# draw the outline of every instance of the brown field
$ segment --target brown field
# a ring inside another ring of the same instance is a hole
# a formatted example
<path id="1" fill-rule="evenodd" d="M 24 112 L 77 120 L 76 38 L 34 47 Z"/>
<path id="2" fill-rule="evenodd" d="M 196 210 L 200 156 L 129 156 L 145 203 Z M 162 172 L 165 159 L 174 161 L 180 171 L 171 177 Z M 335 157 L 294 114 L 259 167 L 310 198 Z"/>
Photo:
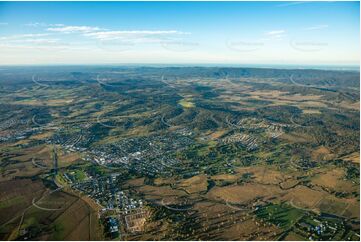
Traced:
<path id="1" fill-rule="evenodd" d="M 41 133 L 34 135 L 33 134 L 30 138 L 29 136 L 29 139 L 36 140 L 42 140 L 50 137 L 54 134 L 53 133 L 52 131 L 48 131 L 48 132 Z"/>
<path id="2" fill-rule="evenodd" d="M 184 192 L 185 191 L 173 189 L 171 187 L 167 186 L 160 186 L 162 187 L 155 186 L 145 185 L 143 186 L 137 187 L 137 190 L 142 193 L 144 194 L 147 199 L 160 199 L 164 198 L 168 196 L 182 196 L 187 194 Z"/>
<path id="3" fill-rule="evenodd" d="M 47 145 L 42 145 L 20 150 L 16 149 L 2 155 L 12 157 L 7 160 L 11 161 L 4 167 L 4 171 L 0 175 L 0 181 L 10 180 L 17 177 L 30 177 L 38 175 L 49 171 L 53 166 L 52 147 Z M 76 153 L 71 153 L 66 155 L 62 155 L 61 152 L 58 152 L 59 156 L 59 166 L 64 167 L 69 165 L 80 159 L 79 155 Z"/>
<path id="4" fill-rule="evenodd" d="M 28 231 L 35 227 L 40 229 L 37 233 L 32 232 L 34 239 L 51 240 L 79 240 L 100 239 L 102 234 L 99 228 L 97 212 L 84 201 L 76 196 L 61 191 L 51 192 L 42 185 L 41 181 L 32 181 L 29 179 L 22 179 L 3 182 L 0 182 L 0 225 L 0 239 L 9 239 L 13 240 L 17 238 L 20 231 Z"/>
<path id="5" fill-rule="evenodd" d="M 233 182 L 237 181 L 239 177 L 235 175 L 225 174 L 221 174 L 217 175 L 211 176 L 211 179 L 216 181 L 220 181 Z"/>
<path id="6" fill-rule="evenodd" d="M 207 197 L 211 199 L 220 200 L 232 203 L 246 204 L 256 199 L 261 199 L 266 200 L 274 196 L 282 194 L 282 190 L 278 186 L 270 185 L 264 186 L 266 185 L 254 184 L 246 184 L 241 186 L 239 185 L 235 185 L 223 187 L 214 187 L 207 193 Z"/>
<path id="7" fill-rule="evenodd" d="M 134 187 L 132 186 L 136 187 L 144 185 L 144 178 L 139 178 L 135 179 L 132 179 L 127 181 L 127 183 L 128 185 Z"/>
<path id="8" fill-rule="evenodd" d="M 194 210 L 198 211 L 200 219 L 201 218 L 202 218 L 206 219 L 213 216 L 218 216 L 218 214 L 227 213 L 225 212 L 234 211 L 232 210 L 224 204 L 214 203 L 215 202 L 201 201 L 203 202 L 196 203 L 193 208 Z"/>
<path id="9" fill-rule="evenodd" d="M 183 189 L 188 193 L 197 193 L 202 192 L 207 190 L 207 186 L 208 184 L 206 175 L 197 175 L 199 176 L 194 176 L 188 179 L 184 180 L 180 182 L 179 187 Z"/>
<path id="10" fill-rule="evenodd" d="M 47 196 L 46 196 L 40 201 L 36 201 L 37 206 L 33 206 L 26 212 L 24 217 L 24 221 L 21 225 L 21 229 L 27 229 L 33 227 L 44 227 L 44 231 L 41 231 L 41 233 L 35 236 L 41 236 L 42 239 L 48 240 L 52 238 L 64 239 L 67 234 L 71 233 L 71 231 L 77 227 L 75 227 L 70 230 L 65 230 L 68 228 L 59 223 L 67 216 L 69 221 L 73 218 L 70 216 L 75 216 L 73 221 L 77 221 L 76 212 L 73 211 L 74 215 L 66 215 L 68 210 L 71 210 L 73 206 L 77 206 L 79 198 L 71 196 L 60 191 Z M 57 208 L 57 210 L 48 211 L 41 208 L 49 209 L 52 208 L 54 209 Z M 79 213 L 83 212 L 77 207 L 79 209 Z"/>
<path id="11" fill-rule="evenodd" d="M 317 206 L 320 211 L 327 213 L 335 214 L 339 216 L 343 216 L 349 218 L 359 218 L 359 203 L 354 199 L 341 199 L 330 195 L 322 200 Z"/>
<path id="12" fill-rule="evenodd" d="M 54 222 L 55 226 L 58 226 L 60 229 L 53 234 L 52 238 L 57 240 L 62 239 L 70 239 L 68 237 L 74 229 L 76 229 L 83 221 L 89 219 L 90 213 L 91 213 L 90 209 L 84 201 L 78 199 L 74 204 L 63 212 Z M 87 229 L 81 230 L 78 236 L 84 239 L 89 239 L 89 223 Z"/>
<path id="13" fill-rule="evenodd" d="M 305 114 L 321 114 L 321 112 L 319 110 L 315 109 L 305 109 L 301 111 Z"/>
<path id="14" fill-rule="evenodd" d="M 359 100 L 358 102 L 350 102 L 342 101 L 342 102 L 338 104 L 341 108 L 351 109 L 356 110 L 360 110 L 360 104 Z"/>
<path id="15" fill-rule="evenodd" d="M 297 106 L 301 109 L 307 110 L 308 109 L 320 108 L 324 108 L 329 107 L 326 104 L 320 101 L 321 102 L 313 101 L 303 101 L 305 102 L 298 103 Z"/>
<path id="16" fill-rule="evenodd" d="M 278 137 L 282 139 L 283 139 L 292 143 L 306 143 L 311 141 L 315 139 L 314 138 L 310 136 L 304 134 L 296 133 L 285 133 Z"/>
<path id="17" fill-rule="evenodd" d="M 296 185 L 300 183 L 300 181 L 292 179 L 288 179 L 288 180 L 283 181 L 285 182 L 280 183 L 280 187 L 285 190 L 295 187 Z"/>
<path id="18" fill-rule="evenodd" d="M 138 136 L 143 136 L 149 134 L 149 127 L 145 126 L 138 126 L 135 128 L 131 129 L 128 131 L 127 131 L 126 135 L 131 137 Z"/>
<path id="19" fill-rule="evenodd" d="M 210 136 L 213 141 L 214 140 L 219 138 L 227 131 L 225 130 L 219 130 L 215 132 L 213 132 Z"/>
<path id="20" fill-rule="evenodd" d="M 348 192 L 350 193 L 354 191 L 358 191 L 359 187 L 351 182 L 351 181 L 344 180 L 345 175 L 345 171 L 343 169 L 339 168 L 334 168 L 324 173 L 318 174 L 311 179 L 312 184 L 329 189 L 335 191 L 344 192 Z"/>
<path id="21" fill-rule="evenodd" d="M 12 153 L 15 157 L 14 157 L 10 160 L 12 160 L 20 162 L 31 162 L 33 158 L 36 160 L 41 160 L 43 164 L 49 168 L 51 168 L 53 164 L 52 157 L 52 149 L 50 146 L 44 145 L 39 145 L 41 146 L 36 146 L 32 148 L 23 149 L 20 151 L 16 151 Z"/>
<path id="22" fill-rule="evenodd" d="M 59 153 L 58 160 L 58 166 L 61 167 L 65 167 L 74 163 L 74 162 L 81 161 L 81 157 L 79 153 L 73 152 L 74 153 L 60 154 Z"/>
<path id="23" fill-rule="evenodd" d="M 227 240 L 251 240 L 249 239 L 260 241 L 270 241 L 275 240 L 277 235 L 282 231 L 274 225 L 264 225 L 259 221 L 255 219 L 248 219 L 248 220 L 233 225 L 222 232 L 222 239 Z"/>
<path id="24" fill-rule="evenodd" d="M 89 225 L 91 221 L 90 220 L 90 216 L 92 216 L 91 214 L 80 221 L 78 225 L 76 226 L 74 230 L 69 233 L 64 239 L 67 240 L 77 241 L 86 240 L 91 240 L 91 236 L 90 238 L 91 233 L 89 233 Z M 87 234 L 86 232 L 88 232 L 88 236 Z M 93 221 L 96 222 L 96 220 Z"/>
<path id="25" fill-rule="evenodd" d="M 16 218 L 21 215 L 26 208 L 32 204 L 32 199 L 41 197 L 46 190 L 46 189 L 40 181 L 32 181 L 29 179 L 21 179 L 17 180 L 6 181 L 0 182 L 0 224 L 2 225 L 12 219 Z"/>
<path id="26" fill-rule="evenodd" d="M 200 228 L 195 233 L 197 236 L 194 240 L 215 240 L 250 240 L 254 239 L 261 240 L 273 240 L 279 232 L 281 231 L 272 225 L 266 225 L 252 215 L 250 214 L 251 210 L 243 211 L 236 210 L 224 204 L 209 202 L 199 202 L 194 205 L 193 209 L 197 211 L 200 224 Z"/>
<path id="27" fill-rule="evenodd" d="M 293 105 L 298 107 L 304 110 L 304 113 L 313 114 L 319 113 L 319 111 L 314 108 L 321 107 L 327 107 L 327 105 L 321 101 L 322 95 L 304 95 L 298 94 L 288 95 L 288 92 L 276 91 L 253 91 L 249 93 L 252 98 L 258 100 L 270 101 L 274 102 L 268 106 L 283 105 Z"/>
<path id="28" fill-rule="evenodd" d="M 31 161 L 27 161 L 29 162 L 18 162 L 10 164 L 6 166 L 6 170 L 0 175 L 0 181 L 8 181 L 18 177 L 29 177 L 34 176 L 40 174 L 44 171 L 44 169 L 34 166 Z"/>
<path id="29" fill-rule="evenodd" d="M 30 177 L 41 174 L 49 171 L 53 167 L 52 152 L 52 147 L 45 145 L 37 146 L 20 150 L 14 150 L 7 153 L 6 155 L 12 157 L 8 159 L 10 162 L 3 168 L 3 172 L 0 176 L 0 181 L 10 180 L 17 177 Z"/>
<path id="30" fill-rule="evenodd" d="M 254 91 L 247 93 L 254 97 L 258 98 L 275 99 L 280 98 L 290 93 L 288 92 L 274 90 L 270 91 L 266 91 L 262 90 L 264 91 Z"/>
<path id="31" fill-rule="evenodd" d="M 355 163 L 359 164 L 360 162 L 360 154 L 359 152 L 355 152 L 351 154 L 341 158 L 344 160 L 349 161 L 350 161 L 354 163 Z"/>
<path id="32" fill-rule="evenodd" d="M 328 148 L 324 146 L 321 146 L 315 150 L 312 151 L 311 156 L 313 160 L 318 161 L 322 160 L 323 161 L 328 160 L 332 160 L 335 156 L 335 155 L 331 153 L 331 152 Z"/>
<path id="33" fill-rule="evenodd" d="M 40 106 L 53 106 L 51 107 L 63 106 L 71 103 L 75 100 L 74 99 L 70 99 L 66 100 L 64 97 L 64 99 L 60 99 L 44 100 L 27 100 L 15 101 L 14 103 L 23 105 Z"/>
<path id="34" fill-rule="evenodd" d="M 313 190 L 307 187 L 300 185 L 299 185 L 294 188 L 288 190 L 287 194 L 282 197 L 281 200 L 286 201 L 287 201 L 293 206 L 297 208 L 312 209 L 314 209 L 320 201 L 328 195 L 327 193 Z"/>
<path id="35" fill-rule="evenodd" d="M 241 175 L 247 173 L 252 173 L 253 181 L 258 183 L 265 184 L 271 184 L 275 185 L 280 183 L 289 177 L 279 171 L 278 171 L 266 166 L 253 166 L 251 167 L 237 168 L 236 170 L 237 174 Z"/>
<path id="36" fill-rule="evenodd" d="M 74 190 L 71 190 L 71 188 L 67 189 L 64 189 L 69 193 L 81 198 L 81 200 L 85 202 L 89 208 L 90 210 L 89 219 L 88 217 L 89 225 L 88 227 L 90 231 L 89 233 L 90 239 L 88 240 L 103 240 L 103 228 L 101 224 L 99 224 L 99 214 L 102 208 L 102 207 L 93 200 L 87 196 L 85 196 Z M 77 240 L 75 239 L 70 239 L 73 240 Z"/>
<path id="37" fill-rule="evenodd" d="M 283 239 L 286 241 L 303 241 L 306 239 L 304 238 L 303 238 L 297 234 L 293 232 L 289 232 L 291 233 L 288 233 L 286 237 Z"/>
<path id="38" fill-rule="evenodd" d="M 349 204 L 344 211 L 342 215 L 342 216 L 351 218 L 355 218 L 360 219 L 360 202 L 355 199 L 345 199 L 348 203 Z"/>
<path id="39" fill-rule="evenodd" d="M 33 158 L 35 158 L 43 160 L 51 160 L 51 151 L 50 147 L 44 145 L 40 145 L 35 147 L 26 149 L 22 149 L 21 152 L 16 152 L 16 160 L 21 161 L 28 161 L 32 159 Z"/>
<path id="40" fill-rule="evenodd" d="M 156 178 L 154 181 L 154 185 L 159 186 L 174 184 L 176 182 L 174 178 L 168 178 L 170 179 L 162 178 Z"/>
<path id="41" fill-rule="evenodd" d="M 62 192 L 58 192 L 56 196 L 58 197 L 62 197 L 62 200 L 57 198 L 48 198 L 42 203 L 53 203 L 58 204 L 62 210 L 52 211 L 49 217 L 40 216 L 39 223 L 47 223 L 56 229 L 48 234 L 48 239 L 57 240 L 83 240 L 100 239 L 102 236 L 102 232 L 99 228 L 97 213 L 87 202 L 80 198 L 71 194 Z M 29 215 L 29 217 L 34 218 L 33 214 Z M 39 213 L 39 209 L 37 209 L 37 213 Z M 44 211 L 40 210 L 40 214 Z"/>

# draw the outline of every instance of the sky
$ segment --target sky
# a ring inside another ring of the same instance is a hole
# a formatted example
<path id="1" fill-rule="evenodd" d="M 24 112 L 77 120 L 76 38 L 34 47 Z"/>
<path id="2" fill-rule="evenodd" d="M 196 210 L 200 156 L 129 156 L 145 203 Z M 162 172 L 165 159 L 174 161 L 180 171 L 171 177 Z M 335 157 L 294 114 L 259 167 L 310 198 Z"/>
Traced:
<path id="1" fill-rule="evenodd" d="M 106 64 L 252 64 L 307 65 L 359 65 L 360 41 L 360 21 L 359 2 L 0 2 L 0 65 Z"/>

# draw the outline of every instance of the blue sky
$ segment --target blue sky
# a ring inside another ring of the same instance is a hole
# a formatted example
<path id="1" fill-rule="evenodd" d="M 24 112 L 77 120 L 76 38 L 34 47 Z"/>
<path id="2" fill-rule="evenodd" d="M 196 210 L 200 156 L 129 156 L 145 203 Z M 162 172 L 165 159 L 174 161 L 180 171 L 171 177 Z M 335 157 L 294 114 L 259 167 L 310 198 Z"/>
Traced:
<path id="1" fill-rule="evenodd" d="M 359 2 L 353 2 L 0 2 L 0 64 L 129 64 L 133 63 L 194 64 L 264 64 L 327 65 L 354 65 L 359 63 L 359 22 Z"/>

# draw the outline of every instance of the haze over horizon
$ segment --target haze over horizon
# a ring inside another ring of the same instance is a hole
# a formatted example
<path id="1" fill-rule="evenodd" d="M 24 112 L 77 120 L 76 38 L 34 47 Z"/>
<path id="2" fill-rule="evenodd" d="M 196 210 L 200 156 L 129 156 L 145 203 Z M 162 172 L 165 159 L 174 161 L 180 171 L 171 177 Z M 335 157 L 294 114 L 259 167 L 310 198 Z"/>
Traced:
<path id="1" fill-rule="evenodd" d="M 139 63 L 150 64 L 200 64 L 251 65 L 359 65 L 359 28 L 359 2 L 130 2 L 1 2 L 0 7 L 0 65 L 88 64 L 114 64 L 118 63 L 135 64 Z"/>

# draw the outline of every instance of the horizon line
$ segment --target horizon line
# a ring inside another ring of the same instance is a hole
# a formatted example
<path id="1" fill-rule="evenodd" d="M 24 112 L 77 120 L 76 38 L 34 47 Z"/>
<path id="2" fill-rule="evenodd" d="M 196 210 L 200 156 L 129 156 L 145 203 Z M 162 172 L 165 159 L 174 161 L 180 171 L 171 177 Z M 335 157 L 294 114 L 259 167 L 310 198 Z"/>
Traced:
<path id="1" fill-rule="evenodd" d="M 233 64 L 211 63 L 103 63 L 95 64 L 85 63 L 83 64 L 0 64 L 0 67 L 64 67 L 115 67 L 113 66 L 122 67 L 208 67 L 231 68 L 253 68 L 276 69 L 310 69 L 327 70 L 350 71 L 356 71 L 360 72 L 361 64 L 239 64 L 235 63 Z"/>

